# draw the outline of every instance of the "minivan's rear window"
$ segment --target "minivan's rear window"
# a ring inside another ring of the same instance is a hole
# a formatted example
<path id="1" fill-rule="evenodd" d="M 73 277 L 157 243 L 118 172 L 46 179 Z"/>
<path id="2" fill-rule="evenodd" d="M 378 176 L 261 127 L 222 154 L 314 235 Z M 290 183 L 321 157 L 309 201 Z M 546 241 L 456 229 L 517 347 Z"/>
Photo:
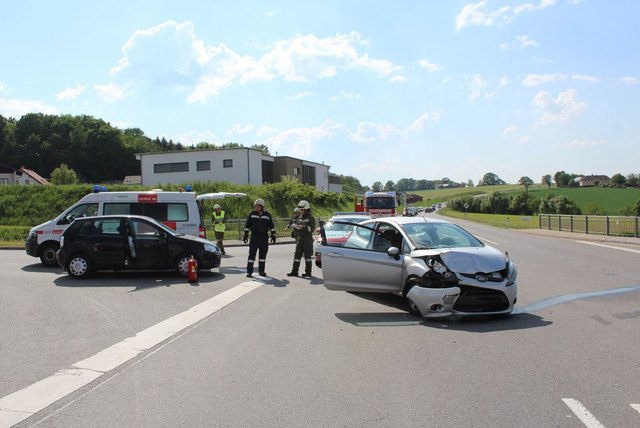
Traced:
<path id="1" fill-rule="evenodd" d="M 119 214 L 128 214 L 148 216 L 159 221 L 184 222 L 189 220 L 188 207 L 186 203 L 104 203 L 104 215 Z"/>

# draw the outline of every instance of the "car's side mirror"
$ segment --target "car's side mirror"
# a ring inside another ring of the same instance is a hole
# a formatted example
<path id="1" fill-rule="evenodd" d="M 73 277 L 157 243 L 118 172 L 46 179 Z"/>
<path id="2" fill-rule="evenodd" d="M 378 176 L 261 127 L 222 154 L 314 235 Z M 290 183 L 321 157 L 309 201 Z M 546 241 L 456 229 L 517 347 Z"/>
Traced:
<path id="1" fill-rule="evenodd" d="M 395 260 L 399 260 L 400 256 L 400 249 L 396 247 L 390 247 L 389 249 L 388 247 L 387 253 L 391 258 L 392 256 Z"/>

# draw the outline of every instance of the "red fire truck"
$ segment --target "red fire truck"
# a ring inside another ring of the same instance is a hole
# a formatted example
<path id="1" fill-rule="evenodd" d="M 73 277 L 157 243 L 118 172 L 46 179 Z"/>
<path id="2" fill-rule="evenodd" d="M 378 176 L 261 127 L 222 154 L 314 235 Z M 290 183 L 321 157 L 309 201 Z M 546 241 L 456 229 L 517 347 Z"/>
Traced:
<path id="1" fill-rule="evenodd" d="M 395 191 L 379 192 L 368 191 L 363 195 L 356 195 L 354 203 L 355 203 L 354 210 L 357 212 L 368 212 L 372 217 L 395 216 L 398 204 Z"/>

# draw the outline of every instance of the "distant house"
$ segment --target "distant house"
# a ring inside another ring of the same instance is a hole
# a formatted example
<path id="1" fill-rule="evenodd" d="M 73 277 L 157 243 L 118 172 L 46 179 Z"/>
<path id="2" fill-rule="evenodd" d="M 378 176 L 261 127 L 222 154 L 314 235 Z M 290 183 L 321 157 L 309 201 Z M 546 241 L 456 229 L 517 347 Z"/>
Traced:
<path id="1" fill-rule="evenodd" d="M 581 187 L 606 186 L 609 185 L 611 178 L 605 175 L 587 175 L 589 176 L 584 176 L 577 178 L 578 185 Z"/>
<path id="2" fill-rule="evenodd" d="M 43 185 L 51 185 L 48 181 L 32 170 L 28 169 L 23 166 L 18 169 L 15 169 L 5 165 L 0 164 L 0 184 L 7 184 L 28 185 L 32 184 Z"/>

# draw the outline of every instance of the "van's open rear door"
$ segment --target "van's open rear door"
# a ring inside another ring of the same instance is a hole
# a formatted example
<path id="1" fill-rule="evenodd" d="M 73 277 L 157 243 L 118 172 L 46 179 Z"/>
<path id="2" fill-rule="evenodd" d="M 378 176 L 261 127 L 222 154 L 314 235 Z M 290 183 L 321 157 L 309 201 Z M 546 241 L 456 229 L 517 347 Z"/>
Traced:
<path id="1" fill-rule="evenodd" d="M 199 228 L 201 232 L 200 236 L 206 238 L 206 231 L 204 223 L 205 218 L 204 205 L 204 201 L 209 200 L 219 200 L 224 198 L 229 197 L 241 198 L 247 195 L 243 193 L 223 192 L 218 192 L 214 193 L 208 193 L 195 196 L 198 205 L 198 209 L 200 214 L 200 223 Z"/>

